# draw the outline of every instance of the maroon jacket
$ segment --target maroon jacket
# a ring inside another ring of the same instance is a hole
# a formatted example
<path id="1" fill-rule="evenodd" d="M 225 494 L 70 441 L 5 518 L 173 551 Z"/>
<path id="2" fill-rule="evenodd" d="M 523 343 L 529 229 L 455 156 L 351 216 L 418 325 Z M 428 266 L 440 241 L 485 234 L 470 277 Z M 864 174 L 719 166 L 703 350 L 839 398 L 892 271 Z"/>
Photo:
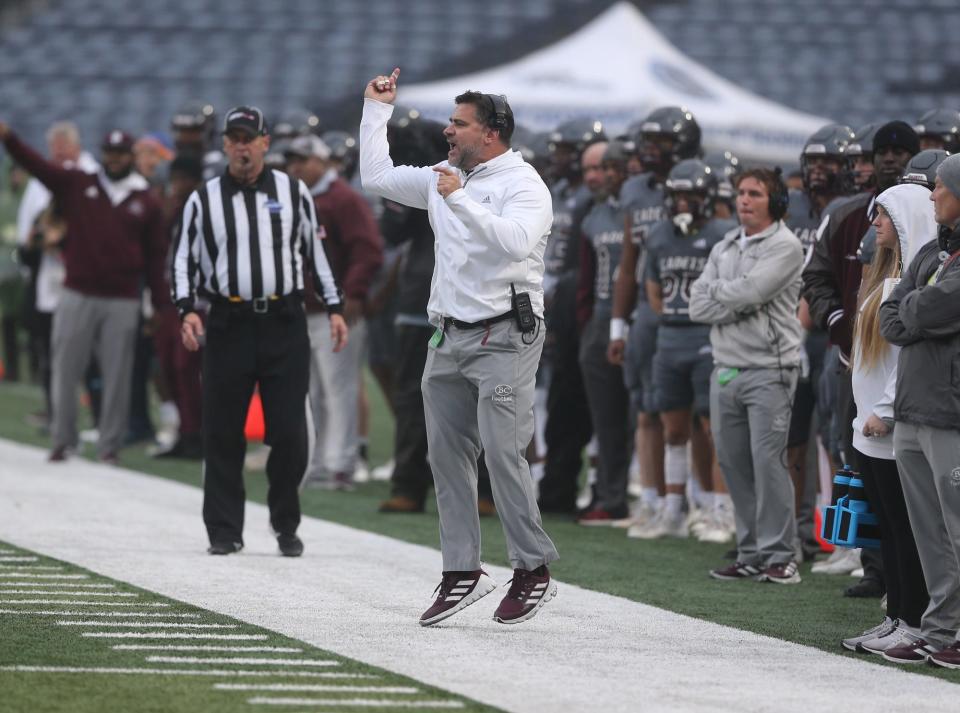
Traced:
<path id="1" fill-rule="evenodd" d="M 365 300 L 369 289 L 383 262 L 383 241 L 371 210 L 365 199 L 344 180 L 338 178 L 330 183 L 326 191 L 314 197 L 319 220 L 326 234 L 323 244 L 331 269 L 346 298 Z M 322 308 L 312 289 L 306 288 L 307 303 L 312 312 Z"/>
<path id="2" fill-rule="evenodd" d="M 163 263 L 166 244 L 163 233 L 164 223 L 160 204 L 149 190 L 134 191 L 118 206 L 113 205 L 101 186 L 99 177 L 76 169 L 65 169 L 50 163 L 11 133 L 5 142 L 7 150 L 20 165 L 50 190 L 67 225 L 63 246 L 63 257 L 66 273 L 65 286 L 85 295 L 103 297 L 138 298 L 144 276 L 151 291 L 155 307 L 160 308 L 167 289 L 163 279 Z"/>

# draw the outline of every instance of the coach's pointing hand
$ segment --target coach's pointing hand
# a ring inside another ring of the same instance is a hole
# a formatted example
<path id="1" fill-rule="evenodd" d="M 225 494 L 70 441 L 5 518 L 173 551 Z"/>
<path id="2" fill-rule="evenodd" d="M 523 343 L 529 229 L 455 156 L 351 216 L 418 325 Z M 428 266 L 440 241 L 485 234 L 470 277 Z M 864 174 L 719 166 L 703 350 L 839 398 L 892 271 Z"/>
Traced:
<path id="1" fill-rule="evenodd" d="M 462 187 L 459 175 L 452 168 L 437 166 L 432 169 L 442 175 L 438 176 L 437 191 L 445 198 Z"/>
<path id="2" fill-rule="evenodd" d="M 369 82 L 366 87 L 364 94 L 364 98 L 374 99 L 383 103 L 392 104 L 396 98 L 397 82 L 400 72 L 400 68 L 395 68 L 390 76 L 379 75 Z"/>

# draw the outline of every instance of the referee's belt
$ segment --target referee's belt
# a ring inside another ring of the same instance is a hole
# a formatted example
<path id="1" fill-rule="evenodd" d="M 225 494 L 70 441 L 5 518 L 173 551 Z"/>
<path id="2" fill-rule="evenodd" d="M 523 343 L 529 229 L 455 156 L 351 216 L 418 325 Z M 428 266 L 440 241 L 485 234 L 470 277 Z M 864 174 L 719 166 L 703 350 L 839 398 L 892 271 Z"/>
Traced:
<path id="1" fill-rule="evenodd" d="M 239 297 L 233 296 L 227 298 L 223 297 L 215 297 L 212 303 L 225 307 L 231 311 L 256 314 L 267 314 L 285 311 L 292 305 L 300 300 L 300 294 L 296 292 L 285 295 L 271 295 L 251 300 L 245 300 Z"/>
<path id="2" fill-rule="evenodd" d="M 450 317 L 445 317 L 443 321 L 444 327 L 451 326 L 464 330 L 469 329 L 486 328 L 493 324 L 510 319 L 514 318 L 515 312 L 511 310 L 500 315 L 487 319 L 474 322 L 467 322 Z"/>

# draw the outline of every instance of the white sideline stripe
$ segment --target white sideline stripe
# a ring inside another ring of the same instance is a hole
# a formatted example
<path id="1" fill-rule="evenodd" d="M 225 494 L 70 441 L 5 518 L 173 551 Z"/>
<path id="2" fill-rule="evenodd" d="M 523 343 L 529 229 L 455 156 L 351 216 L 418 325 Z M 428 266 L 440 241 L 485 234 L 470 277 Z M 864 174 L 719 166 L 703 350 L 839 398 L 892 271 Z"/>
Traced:
<path id="1" fill-rule="evenodd" d="M 17 551 L 9 549 L 0 549 L 0 555 L 13 555 L 18 553 Z"/>
<path id="2" fill-rule="evenodd" d="M 340 665 L 338 661 L 314 659 L 294 659 L 290 658 L 282 659 L 235 657 L 191 657 L 169 656 L 148 656 L 145 660 L 149 663 L 218 664 L 280 665 L 295 665 L 304 666 L 335 667 Z"/>
<path id="3" fill-rule="evenodd" d="M 114 650 L 139 651 L 165 651 L 200 652 L 249 653 L 302 653 L 303 649 L 294 647 L 246 646 L 193 645 L 179 645 L 121 644 L 110 647 Z"/>
<path id="4" fill-rule="evenodd" d="M 30 616 L 100 616 L 123 617 L 169 617 L 192 618 L 199 618 L 200 614 L 190 613 L 150 612 L 101 612 L 79 611 L 57 610 L 28 610 L 0 609 L 0 614 L 14 614 Z"/>
<path id="5" fill-rule="evenodd" d="M 12 594 L 23 595 L 45 595 L 68 596 L 87 596 L 111 598 L 115 597 L 134 598 L 140 595 L 136 593 L 118 592 L 90 592 L 86 591 L 80 592 L 70 592 L 50 590 L 1 589 L 0 594 L 8 595 Z"/>
<path id="6" fill-rule="evenodd" d="M 268 636 L 264 634 L 209 634 L 161 631 L 145 632 L 85 632 L 80 635 L 89 638 L 140 638 L 163 639 L 203 639 L 214 640 L 257 641 L 267 640 Z"/>
<path id="7" fill-rule="evenodd" d="M 22 581 L 18 582 L 0 582 L 0 594 L 8 587 L 26 586 L 31 587 L 58 588 L 70 588 L 75 589 L 79 588 L 86 589 L 115 589 L 115 584 L 66 583 L 54 582 L 49 583 L 43 582 Z"/>
<path id="8" fill-rule="evenodd" d="M 254 697 L 247 700 L 250 705 L 320 706 L 353 707 L 406 708 L 459 709 L 464 707 L 464 703 L 457 701 L 425 700 L 398 701 L 386 699 L 352 699 L 330 698 L 286 698 Z"/>
<path id="9" fill-rule="evenodd" d="M 66 580 L 89 579 L 89 575 L 83 574 L 47 574 L 16 571 L 18 572 L 0 572 L 0 578 L 32 578 L 39 579 Z M 62 569 L 62 567 L 57 567 L 54 569 Z M 40 565 L 35 568 L 39 569 Z"/>
<path id="10" fill-rule="evenodd" d="M 298 640 L 336 655 L 363 662 L 511 713 L 529 712 L 531 700 L 542 713 L 636 713 L 638 707 L 664 713 L 712 713 L 729 708 L 731 685 L 736 685 L 736 708 L 747 713 L 776 707 L 779 713 L 902 711 L 934 713 L 956 709 L 958 683 L 855 657 L 720 625 L 559 581 L 560 595 L 532 620 L 510 630 L 489 619 L 496 602 L 469 608 L 438 627 L 416 627 L 441 565 L 440 551 L 306 516 L 297 531 L 314 553 L 315 563 L 276 557 L 276 541 L 266 526 L 269 509 L 253 501 L 245 504 L 249 526 L 244 534 L 245 555 L 239 560 L 206 556 L 199 487 L 81 460 L 64 470 L 45 465 L 45 451 L 0 440 L 0 540 L 173 599 Z M 321 679 L 279 678 L 282 667 L 259 668 L 275 677 L 209 679 L 205 681 L 327 683 Z M 114 643 L 230 643 L 215 641 L 113 639 L 104 639 L 104 650 Z M 502 585 L 513 575 L 507 567 L 486 567 L 489 577 Z M 83 523 L 66 538 L 55 522 Z M 371 587 L 369 582 L 381 582 L 389 572 L 390 587 Z M 844 626 L 873 623 L 851 616 Z M 118 531 L 129 546 L 116 547 Z M 324 710 L 305 706 L 278 710 Z"/>
<path id="11" fill-rule="evenodd" d="M 181 676 L 244 677 L 293 677 L 316 678 L 358 678 L 365 676 L 361 674 L 346 674 L 310 671 L 219 670 L 213 669 L 187 669 L 95 667 L 40 666 L 25 665 L 0 666 L 0 671 L 27 673 L 67 673 L 90 674 L 125 674 Z"/>
<path id="12" fill-rule="evenodd" d="M 61 571 L 65 568 L 63 566 L 49 565 L 31 565 L 27 564 L 21 565 L 0 564 L 0 571 L 9 569 L 26 570 L 36 570 Z M 24 576 L 35 576 L 30 573 L 24 573 Z M 18 572 L 13 574 L 15 577 L 22 574 Z M 1 573 L 0 576 L 4 576 Z"/>
<path id="13" fill-rule="evenodd" d="M 0 556 L 0 562 L 37 562 L 39 558 L 36 556 L 5 556 Z"/>
<path id="14" fill-rule="evenodd" d="M 217 690 L 260 692 L 326 692 L 359 693 L 404 694 L 418 694 L 421 690 L 415 687 L 393 686 L 365 686 L 314 684 L 266 684 L 216 683 L 212 687 Z"/>
<path id="15" fill-rule="evenodd" d="M 89 626 L 112 627 L 151 628 L 175 628 L 198 629 L 234 629 L 240 626 L 236 624 L 191 623 L 177 622 L 119 622 L 97 621 L 81 621 L 64 620 L 55 622 L 61 626 Z"/>
<path id="16" fill-rule="evenodd" d="M 124 607 L 167 607 L 172 606 L 168 603 L 132 602 L 83 601 L 54 599 L 0 599 L 0 604 L 8 605 L 17 604 L 62 604 L 72 606 Z M 47 594 L 56 594 L 52 593 L 47 592 Z"/>

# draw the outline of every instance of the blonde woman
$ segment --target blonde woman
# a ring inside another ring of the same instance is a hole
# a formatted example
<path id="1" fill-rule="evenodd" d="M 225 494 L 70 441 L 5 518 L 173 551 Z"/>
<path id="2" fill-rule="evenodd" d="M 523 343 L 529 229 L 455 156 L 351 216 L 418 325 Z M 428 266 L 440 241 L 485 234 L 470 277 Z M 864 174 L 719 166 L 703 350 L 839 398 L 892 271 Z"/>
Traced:
<path id="1" fill-rule="evenodd" d="M 881 552 L 887 589 L 886 617 L 878 626 L 842 641 L 844 648 L 865 653 L 882 654 L 886 649 L 912 643 L 921 638 L 920 625 L 922 615 L 929 601 L 917 548 L 912 532 L 900 479 L 893 451 L 893 406 L 896 388 L 899 347 L 889 344 L 880 333 L 879 308 L 920 246 L 936 238 L 937 229 L 929 190 L 918 185 L 896 185 L 877 197 L 875 220 L 877 253 L 865 271 L 858 295 L 853 337 L 852 383 L 857 415 L 853 422 L 854 466 L 862 475 L 871 509 L 878 516 L 881 535 Z"/>

